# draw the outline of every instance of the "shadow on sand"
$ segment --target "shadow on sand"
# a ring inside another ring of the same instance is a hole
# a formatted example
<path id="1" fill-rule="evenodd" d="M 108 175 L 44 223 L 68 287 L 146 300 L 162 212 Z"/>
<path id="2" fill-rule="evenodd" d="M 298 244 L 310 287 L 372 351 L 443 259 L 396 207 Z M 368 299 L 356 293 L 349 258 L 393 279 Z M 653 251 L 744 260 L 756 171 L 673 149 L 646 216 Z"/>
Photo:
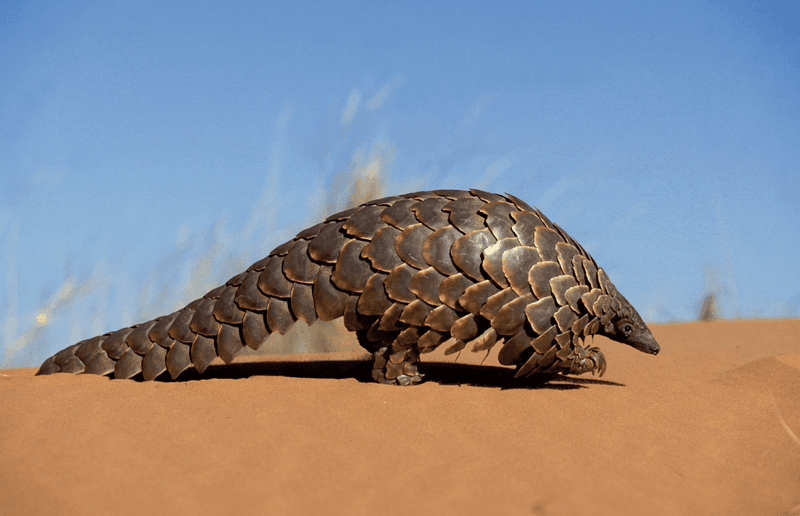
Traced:
<path id="1" fill-rule="evenodd" d="M 453 363 L 429 362 L 421 364 L 420 369 L 425 376 L 425 382 L 431 382 L 443 385 L 462 385 L 506 389 L 547 389 L 564 390 L 579 389 L 594 385 L 623 387 L 623 384 L 590 377 L 582 378 L 551 374 L 536 375 L 529 378 L 513 379 L 513 369 L 503 367 Z M 370 374 L 371 362 L 366 360 L 321 360 L 317 361 L 283 361 L 245 362 L 226 365 L 212 365 L 201 375 L 192 369 L 183 372 L 176 382 L 184 382 L 208 379 L 243 379 L 255 376 L 278 376 L 302 378 L 333 379 L 355 379 L 361 382 L 373 383 Z M 171 381 L 168 374 L 162 374 L 156 381 Z M 141 381 L 141 373 L 133 378 Z"/>

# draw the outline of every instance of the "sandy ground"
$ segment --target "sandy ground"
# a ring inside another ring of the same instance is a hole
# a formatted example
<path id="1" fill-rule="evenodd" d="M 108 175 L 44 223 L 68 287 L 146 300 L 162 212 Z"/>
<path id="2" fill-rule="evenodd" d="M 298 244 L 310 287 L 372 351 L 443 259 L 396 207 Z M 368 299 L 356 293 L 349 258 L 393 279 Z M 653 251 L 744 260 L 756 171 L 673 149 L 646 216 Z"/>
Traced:
<path id="1" fill-rule="evenodd" d="M 438 514 L 751 515 L 800 514 L 800 320 L 717 322 L 652 327 L 663 352 L 655 358 L 601 338 L 595 339 L 610 361 L 606 376 L 521 383 L 510 382 L 507 368 L 469 366 L 482 358 L 463 354 L 456 366 L 439 352 L 422 357 L 448 360 L 450 364 L 427 363 L 428 382 L 408 389 L 367 383 L 368 366 L 347 354 L 243 359 L 242 363 L 210 368 L 202 380 L 195 373 L 178 382 L 113 381 L 104 377 L 60 375 L 34 377 L 35 369 L 0 370 L 0 514 L 107 514 Z"/>

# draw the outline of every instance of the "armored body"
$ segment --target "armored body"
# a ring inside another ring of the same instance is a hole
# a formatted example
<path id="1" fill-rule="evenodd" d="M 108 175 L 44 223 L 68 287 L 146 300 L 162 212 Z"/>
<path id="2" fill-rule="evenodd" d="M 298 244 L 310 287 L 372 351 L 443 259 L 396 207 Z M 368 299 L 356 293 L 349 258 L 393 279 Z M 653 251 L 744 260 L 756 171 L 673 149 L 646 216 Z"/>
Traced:
<path id="1" fill-rule="evenodd" d="M 63 372 L 106 375 L 126 379 L 140 374 L 149 381 L 168 371 L 173 380 L 192 365 L 201 374 L 218 355 L 228 364 L 247 346 L 257 350 L 273 332 L 285 334 L 298 319 L 310 324 L 343 317 L 346 329 L 356 332 L 360 344 L 373 355 L 372 378 L 381 383 L 408 385 L 423 380 L 418 370 L 419 356 L 447 343 L 446 354 L 467 348 L 479 353 L 500 344 L 499 363 L 516 366 L 516 377 L 540 373 L 605 373 L 606 360 L 599 348 L 583 346 L 586 338 L 597 333 L 655 355 L 660 348 L 638 313 L 618 291 L 592 257 L 562 229 L 537 210 L 512 195 L 503 196 L 472 189 L 419 192 L 375 200 L 331 216 L 278 247 L 243 272 L 174 313 L 80 342 L 47 359 L 36 374 Z"/>

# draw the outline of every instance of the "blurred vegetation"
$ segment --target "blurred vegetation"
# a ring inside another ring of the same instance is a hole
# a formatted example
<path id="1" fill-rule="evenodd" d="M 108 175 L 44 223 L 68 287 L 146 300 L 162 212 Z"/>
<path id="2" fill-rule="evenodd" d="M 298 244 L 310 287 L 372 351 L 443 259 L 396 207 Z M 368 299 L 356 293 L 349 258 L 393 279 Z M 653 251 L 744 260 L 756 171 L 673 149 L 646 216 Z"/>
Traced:
<path id="1" fill-rule="evenodd" d="M 277 212 L 276 191 L 283 174 L 273 166 L 265 177 L 263 192 L 251 209 L 249 220 L 231 223 L 222 214 L 212 226 L 193 233 L 190 228 L 176 228 L 177 238 L 173 247 L 157 251 L 148 271 L 137 277 L 117 265 L 124 251 L 110 257 L 100 256 L 91 271 L 67 267 L 58 283 L 47 286 L 36 311 L 22 315 L 18 313 L 20 280 L 16 273 L 18 222 L 0 219 L 0 241 L 5 240 L 6 253 L 0 259 L 7 270 L 4 296 L 5 320 L 1 320 L 0 367 L 36 367 L 50 355 L 78 341 L 118 329 L 114 322 L 120 317 L 109 317 L 109 306 L 121 306 L 123 327 L 150 320 L 177 310 L 244 270 L 265 255 L 264 251 L 278 246 L 306 227 L 316 224 L 326 216 L 384 195 L 385 185 L 394 158 L 392 146 L 380 137 L 367 145 L 358 146 L 353 152 L 348 166 L 339 168 L 328 188 L 310 191 L 308 220 L 296 221 L 296 227 L 276 228 Z M 310 326 L 299 320 L 285 336 L 273 334 L 257 352 L 246 348 L 241 355 L 315 353 L 359 349 L 355 336 L 346 330 L 340 319 L 332 322 L 318 321 Z M 348 124 L 352 122 L 354 111 L 351 101 L 345 108 Z M 240 255 L 243 242 L 252 248 L 247 256 Z"/>

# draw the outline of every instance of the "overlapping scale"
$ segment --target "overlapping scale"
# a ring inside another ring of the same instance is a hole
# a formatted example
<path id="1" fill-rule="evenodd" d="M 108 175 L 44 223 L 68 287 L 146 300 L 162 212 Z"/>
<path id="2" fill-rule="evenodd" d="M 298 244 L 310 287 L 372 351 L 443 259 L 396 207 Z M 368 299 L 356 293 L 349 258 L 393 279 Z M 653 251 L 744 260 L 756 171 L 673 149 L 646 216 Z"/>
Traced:
<path id="1" fill-rule="evenodd" d="M 213 299 L 203 299 L 195 311 L 189 324 L 189 328 L 193 333 L 211 337 L 216 336 L 219 330 L 220 323 L 214 318 L 212 313 L 217 300 Z"/>
<path id="2" fill-rule="evenodd" d="M 101 345 L 111 359 L 118 360 L 124 352 L 129 348 L 125 341 L 128 335 L 132 330 L 132 328 L 124 328 L 111 333 Z M 193 312 L 192 311 L 188 311 L 190 319 Z"/>
<path id="3" fill-rule="evenodd" d="M 226 286 L 226 288 L 216 301 L 212 314 L 217 321 L 227 324 L 241 324 L 244 315 L 244 311 L 238 307 L 235 300 L 240 287 Z M 264 296 L 257 287 L 258 274 L 254 274 L 251 287 L 258 291 L 259 295 Z"/>
<path id="4" fill-rule="evenodd" d="M 283 272 L 283 265 L 284 257 L 274 256 L 269 259 L 265 267 L 260 273 L 257 283 L 258 289 L 268 296 L 275 297 L 288 298 L 291 294 L 291 288 L 292 284 L 285 276 Z"/>
<path id="5" fill-rule="evenodd" d="M 385 272 L 391 272 L 392 269 L 402 263 L 394 247 L 396 237 L 402 232 L 393 226 L 386 226 L 376 232 L 369 244 L 362 251 L 361 256 L 369 261 L 373 269 Z"/>
<path id="6" fill-rule="evenodd" d="M 290 302 L 290 309 L 295 319 L 304 321 L 309 325 L 313 324 L 317 319 L 317 315 L 315 311 L 312 286 L 304 283 L 295 283 L 293 287 Z"/>
<path id="7" fill-rule="evenodd" d="M 256 351 L 270 335 L 270 331 L 267 327 L 264 314 L 256 312 L 247 312 L 243 318 L 242 331 L 242 338 L 246 346 Z"/>
<path id="8" fill-rule="evenodd" d="M 106 375 L 115 371 L 116 362 L 109 357 L 105 351 L 101 353 L 97 353 L 89 362 L 84 370 L 84 374 Z"/>
<path id="9" fill-rule="evenodd" d="M 350 240 L 343 246 L 331 276 L 331 282 L 342 290 L 353 293 L 358 293 L 362 292 L 368 279 L 372 276 L 373 272 L 368 261 L 361 258 L 361 252 L 368 242 L 358 240 Z"/>
<path id="10" fill-rule="evenodd" d="M 198 334 L 191 346 L 190 351 L 191 360 L 197 371 L 202 374 L 211 363 L 217 357 L 215 347 L 215 339 L 199 334 Z"/>
<path id="11" fill-rule="evenodd" d="M 155 343 L 165 348 L 169 348 L 172 344 L 174 339 L 168 333 L 177 316 L 182 312 L 180 310 L 158 319 L 156 323 L 151 329 L 148 335 L 149 339 Z"/>
<path id="12" fill-rule="evenodd" d="M 442 208 L 451 202 L 449 199 L 442 197 L 431 197 L 416 203 L 410 208 L 418 221 L 434 231 L 447 225 L 447 213 L 443 212 Z"/>
<path id="13" fill-rule="evenodd" d="M 290 310 L 288 301 L 281 299 L 271 298 L 265 316 L 266 322 L 270 332 L 276 332 L 283 336 L 294 324 L 295 320 Z"/>
<path id="14" fill-rule="evenodd" d="M 503 270 L 503 254 L 508 250 L 520 246 L 519 240 L 515 237 L 501 239 L 483 251 L 482 268 L 496 284 L 503 288 L 509 287 L 509 283 Z"/>
<path id="15" fill-rule="evenodd" d="M 500 335 L 512 335 L 518 332 L 523 326 L 526 320 L 526 307 L 532 303 L 533 297 L 530 293 L 524 296 L 518 297 L 505 305 L 498 311 L 495 317 L 491 320 L 491 324 Z"/>
<path id="16" fill-rule="evenodd" d="M 558 262 L 559 255 L 556 249 L 556 245 L 559 243 L 564 243 L 562 237 L 555 231 L 549 228 L 541 226 L 535 228 L 534 243 L 543 261 L 547 261 Z"/>
<path id="17" fill-rule="evenodd" d="M 540 255 L 535 248 L 527 246 L 516 246 L 504 251 L 502 255 L 502 271 L 508 283 L 517 295 L 522 296 L 532 292 L 528 279 L 529 273 L 532 267 L 541 261 Z"/>
<path id="18" fill-rule="evenodd" d="M 386 227 L 386 223 L 381 220 L 380 215 L 385 210 L 384 206 L 377 205 L 375 206 L 366 206 L 359 208 L 355 213 L 350 216 L 342 227 L 349 236 L 360 239 L 369 240 L 374 236 L 376 232 L 382 228 Z"/>
<path id="19" fill-rule="evenodd" d="M 531 339 L 524 330 L 521 330 L 510 338 L 506 339 L 498 354 L 498 361 L 503 365 L 513 365 L 520 362 L 521 359 L 524 352 L 531 347 Z"/>
<path id="20" fill-rule="evenodd" d="M 345 306 L 350 296 L 348 293 L 339 289 L 331 282 L 332 268 L 325 266 L 320 268 L 313 285 L 313 293 L 315 309 L 318 317 L 324 321 L 330 321 L 342 316 L 344 313 Z"/>
<path id="21" fill-rule="evenodd" d="M 550 280 L 554 277 L 560 275 L 562 271 L 558 263 L 551 261 L 544 261 L 534 265 L 530 270 L 528 274 L 528 282 L 536 298 L 540 299 L 547 296 L 550 296 L 551 292 Z"/>
<path id="22" fill-rule="evenodd" d="M 428 266 L 422 254 L 422 249 L 423 243 L 434 231 L 421 223 L 409 225 L 395 240 L 395 250 L 400 259 L 405 263 L 417 269 L 427 268 Z"/>
<path id="23" fill-rule="evenodd" d="M 439 297 L 439 293 L 442 281 L 447 278 L 431 266 L 415 273 L 411 279 L 408 287 L 409 291 L 428 304 L 433 306 L 437 306 L 441 304 Z"/>
<path id="24" fill-rule="evenodd" d="M 511 212 L 511 216 L 515 223 L 511 228 L 523 246 L 535 247 L 535 234 L 536 228 L 544 226 L 543 222 L 535 213 L 524 211 L 520 212 Z"/>
<path id="25" fill-rule="evenodd" d="M 336 262 L 340 252 L 345 242 L 345 235 L 342 229 L 344 225 L 343 221 L 326 224 L 308 245 L 307 250 L 308 254 L 314 261 L 332 264 Z"/>
<path id="26" fill-rule="evenodd" d="M 560 242 L 556 242 L 556 249 L 558 256 L 558 261 L 562 268 L 563 274 L 572 275 L 574 270 L 573 259 L 578 253 L 578 249 L 568 243 Z"/>
<path id="27" fill-rule="evenodd" d="M 409 289 L 411 281 L 417 270 L 406 264 L 401 264 L 392 271 L 384 281 L 384 289 L 391 300 L 401 302 L 410 303 L 418 298 Z"/>
<path id="28" fill-rule="evenodd" d="M 473 230 L 454 242 L 451 249 L 451 255 L 455 266 L 463 273 L 476 281 L 481 281 L 485 279 L 481 270 L 482 254 L 484 250 L 494 244 L 496 240 L 492 234 L 488 229 Z"/>
<path id="29" fill-rule="evenodd" d="M 166 363 L 167 369 L 174 381 L 182 372 L 189 368 L 192 364 L 190 356 L 190 345 L 177 341 L 175 341 L 168 351 L 166 357 Z"/>
<path id="30" fill-rule="evenodd" d="M 217 352 L 222 359 L 226 364 L 230 364 L 234 359 L 244 348 L 239 327 L 225 324 L 220 327 L 220 331 L 216 340 Z"/>
<path id="31" fill-rule="evenodd" d="M 490 297 L 500 292 L 500 289 L 490 280 L 484 280 L 484 281 L 468 286 L 464 293 L 459 299 L 459 304 L 470 313 L 474 314 L 478 314 Z"/>
<path id="32" fill-rule="evenodd" d="M 454 322 L 459 319 L 459 315 L 454 309 L 446 305 L 440 305 L 431 311 L 425 319 L 424 324 L 436 331 L 443 332 L 449 332 Z"/>
<path id="33" fill-rule="evenodd" d="M 391 206 L 383 210 L 380 216 L 381 220 L 400 230 L 404 230 L 410 225 L 418 223 L 419 222 L 410 208 L 420 201 L 412 198 L 407 198 L 396 202 Z"/>
<path id="34" fill-rule="evenodd" d="M 427 317 L 432 311 L 433 307 L 418 299 L 405 306 L 399 319 L 403 323 L 414 326 L 423 326 Z"/>
<path id="35" fill-rule="evenodd" d="M 426 264 L 433 267 L 443 275 L 448 276 L 458 273 L 451 256 L 451 249 L 454 242 L 463 235 L 456 229 L 449 225 L 438 229 L 431 234 L 423 243 L 422 250 L 422 257 Z"/>
<path id="36" fill-rule="evenodd" d="M 526 305 L 523 309 L 528 321 L 535 332 L 539 335 L 552 325 L 551 320 L 557 309 L 554 300 L 548 296 Z"/>
<path id="37" fill-rule="evenodd" d="M 552 294 L 558 304 L 562 306 L 567 304 L 566 293 L 570 288 L 578 286 L 576 281 L 573 276 L 564 274 L 550 278 L 550 286 Z"/>
<path id="38" fill-rule="evenodd" d="M 485 219 L 478 212 L 486 203 L 478 198 L 470 197 L 465 197 L 449 203 L 443 207 L 443 211 L 449 213 L 448 220 L 450 224 L 461 232 L 465 234 L 484 229 L 485 227 Z"/>
<path id="39" fill-rule="evenodd" d="M 489 297 L 480 311 L 480 315 L 490 321 L 494 319 L 501 308 L 508 303 L 519 297 L 515 291 L 509 287 Z"/>
<path id="40" fill-rule="evenodd" d="M 380 316 L 391 306 L 393 302 L 388 296 L 384 288 L 384 282 L 389 274 L 375 273 L 368 279 L 364 289 L 357 302 L 357 308 L 359 312 L 364 315 L 371 315 Z"/>
<path id="41" fill-rule="evenodd" d="M 455 310 L 461 310 L 464 308 L 460 306 L 458 301 L 468 287 L 475 283 L 460 272 L 444 279 L 440 285 L 439 294 L 439 299 L 446 305 Z"/>
<path id="42" fill-rule="evenodd" d="M 490 327 L 482 334 L 468 343 L 472 345 L 471 351 L 475 353 L 491 349 L 498 341 L 498 336 L 496 330 L 492 327 Z"/>
<path id="43" fill-rule="evenodd" d="M 145 355 L 142 361 L 142 373 L 144 381 L 149 381 L 153 380 L 167 370 L 166 361 L 167 350 L 159 345 L 151 347 Z"/>
<path id="44" fill-rule="evenodd" d="M 154 320 L 136 326 L 128 335 L 125 342 L 133 351 L 142 356 L 148 351 L 153 344 L 148 335 L 150 331 L 157 322 Z"/>
<path id="45" fill-rule="evenodd" d="M 497 240 L 509 238 L 517 238 L 512 228 L 515 222 L 511 217 L 510 213 L 518 211 L 515 206 L 503 200 L 490 202 L 482 207 L 477 211 L 484 215 L 486 219 L 485 223 Z"/>
<path id="46" fill-rule="evenodd" d="M 474 314 L 469 314 L 460 318 L 454 322 L 450 330 L 452 337 L 466 341 L 473 339 L 478 333 L 478 326 Z"/>
<path id="47" fill-rule="evenodd" d="M 97 336 L 83 341 L 79 343 L 75 350 L 75 354 L 84 364 L 88 364 L 95 354 L 99 352 L 105 353 L 101 345 L 105 337 L 101 336 Z"/>
<path id="48" fill-rule="evenodd" d="M 290 249 L 283 262 L 283 272 L 285 277 L 291 282 L 297 282 L 311 284 L 313 281 L 320 267 L 320 265 L 312 261 L 309 256 L 308 251 L 309 241 L 300 239 L 302 240 L 296 240 Z"/>
<path id="49" fill-rule="evenodd" d="M 398 325 L 401 316 L 403 311 L 407 305 L 405 303 L 395 302 L 380 316 L 378 323 L 379 323 L 378 327 L 381 331 L 388 332 L 398 331 L 402 329 L 403 325 L 402 324 Z"/>
<path id="50" fill-rule="evenodd" d="M 478 189 L 470 188 L 469 191 L 470 194 L 486 202 L 486 203 L 499 202 L 499 201 L 506 202 L 506 198 L 501 195 L 484 191 Z"/>

